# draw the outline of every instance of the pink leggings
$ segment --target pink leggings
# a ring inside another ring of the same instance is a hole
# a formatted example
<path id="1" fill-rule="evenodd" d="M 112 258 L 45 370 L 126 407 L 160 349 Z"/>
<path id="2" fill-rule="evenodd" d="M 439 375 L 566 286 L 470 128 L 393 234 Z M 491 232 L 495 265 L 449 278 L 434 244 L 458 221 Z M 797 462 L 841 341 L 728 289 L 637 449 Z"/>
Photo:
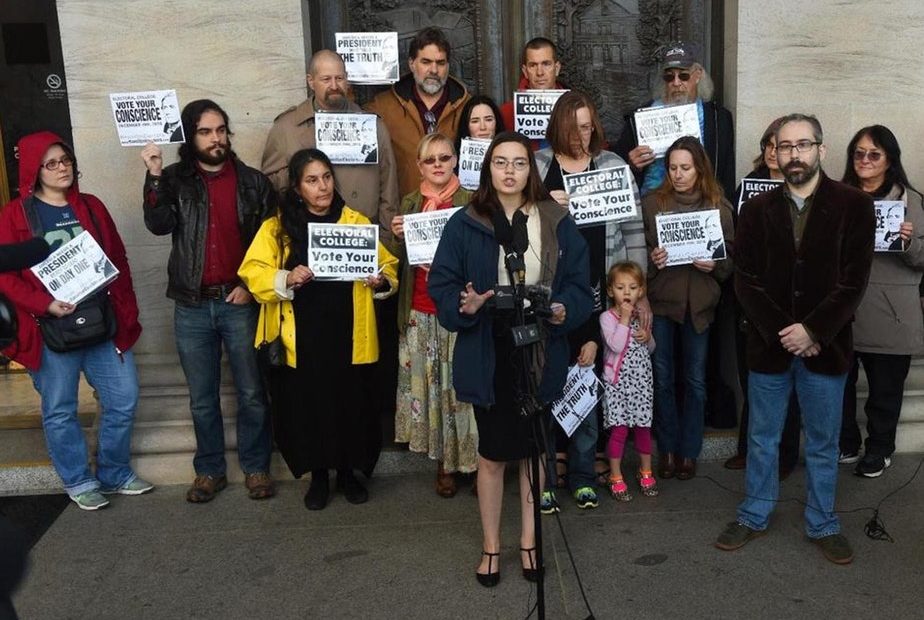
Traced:
<path id="1" fill-rule="evenodd" d="M 621 459 L 622 457 L 625 444 L 629 431 L 629 427 L 620 425 L 611 428 L 610 434 L 607 446 L 607 457 Z M 634 439 L 636 448 L 639 454 L 646 455 L 651 455 L 651 430 L 647 427 L 634 427 Z"/>

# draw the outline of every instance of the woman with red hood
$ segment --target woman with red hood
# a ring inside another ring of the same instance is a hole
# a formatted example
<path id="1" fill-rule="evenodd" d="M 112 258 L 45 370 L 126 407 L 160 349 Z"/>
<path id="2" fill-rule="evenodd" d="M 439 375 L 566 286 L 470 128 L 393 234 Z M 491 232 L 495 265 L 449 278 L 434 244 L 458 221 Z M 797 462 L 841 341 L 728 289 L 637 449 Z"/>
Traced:
<path id="1" fill-rule="evenodd" d="M 25 135 L 19 142 L 19 196 L 0 210 L 0 244 L 13 243 L 42 235 L 53 249 L 88 230 L 120 273 L 101 294 L 101 308 L 108 304 L 116 324 L 113 336 L 106 341 L 63 352 L 52 351 L 44 341 L 39 321 L 72 315 L 78 306 L 55 299 L 29 269 L 0 274 L 0 291 L 16 306 L 18 329 L 16 341 L 1 352 L 26 367 L 41 398 L 42 418 L 48 452 L 69 496 L 81 509 L 96 510 L 109 504 L 104 494 L 138 495 L 153 490 L 153 485 L 137 477 L 130 465 L 130 444 L 139 386 L 131 349 L 141 333 L 137 305 L 123 242 L 107 209 L 97 197 L 79 192 L 77 163 L 72 148 L 50 131 Z M 95 476 L 89 465 L 87 445 L 77 417 L 77 397 L 80 371 L 97 392 L 101 406 Z"/>

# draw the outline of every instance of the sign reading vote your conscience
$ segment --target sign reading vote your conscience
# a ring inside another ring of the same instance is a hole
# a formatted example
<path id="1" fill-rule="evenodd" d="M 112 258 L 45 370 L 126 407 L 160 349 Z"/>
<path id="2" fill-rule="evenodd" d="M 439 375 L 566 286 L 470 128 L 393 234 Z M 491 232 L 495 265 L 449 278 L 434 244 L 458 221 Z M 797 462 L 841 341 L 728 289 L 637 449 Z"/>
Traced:
<path id="1" fill-rule="evenodd" d="M 314 274 L 315 278 L 336 281 L 355 281 L 377 274 L 378 258 L 378 227 L 374 225 L 357 225 L 308 223 L 308 266 Z"/>
<path id="2" fill-rule="evenodd" d="M 631 172 L 628 166 L 619 166 L 609 168 L 563 175 L 565 191 L 569 194 L 569 208 L 578 226 L 614 220 L 622 220 L 636 217 L 638 212 Z"/>
<path id="3" fill-rule="evenodd" d="M 185 139 L 180 116 L 180 110 L 175 90 L 151 91 L 123 93 L 111 93 L 109 96 L 121 146 L 140 146 L 152 142 L 156 144 L 183 143 Z"/>
<path id="4" fill-rule="evenodd" d="M 544 139 L 550 115 L 557 100 L 568 90 L 527 90 L 514 92 L 513 100 L 514 108 L 514 131 L 518 132 L 531 139 Z"/>
<path id="5" fill-rule="evenodd" d="M 739 213 L 743 204 L 753 197 L 771 190 L 783 184 L 783 180 L 748 178 L 741 179 L 741 191 L 737 209 Z"/>
<path id="6" fill-rule="evenodd" d="M 638 144 L 649 146 L 653 151 L 656 158 L 663 157 L 669 147 L 679 138 L 685 136 L 692 136 L 702 141 L 697 104 L 693 103 L 680 105 L 638 109 L 634 114 Z"/>
<path id="7" fill-rule="evenodd" d="M 880 200 L 874 202 L 876 218 L 875 243 L 874 252 L 904 252 L 904 244 L 900 236 L 900 228 L 905 218 L 905 203 L 902 201 Z"/>
<path id="8" fill-rule="evenodd" d="M 89 232 L 84 231 L 63 245 L 49 255 L 47 259 L 32 267 L 32 271 L 56 300 L 76 304 L 100 290 L 114 280 L 120 273 Z"/>
<path id="9" fill-rule="evenodd" d="M 470 190 L 475 190 L 479 187 L 481 169 L 484 161 L 485 154 L 491 142 L 490 140 L 463 138 L 460 145 L 459 162 L 459 172 L 458 176 L 461 186 Z"/>
<path id="10" fill-rule="evenodd" d="M 405 215 L 403 220 L 404 232 L 404 240 L 409 264 L 413 265 L 428 264 L 432 262 L 445 224 L 461 207 Z"/>
<path id="11" fill-rule="evenodd" d="M 563 396 L 552 404 L 552 414 L 569 438 L 581 423 L 593 410 L 599 399 L 599 389 L 600 383 L 594 372 L 594 366 L 582 367 L 576 364 L 569 368 L 564 390 Z"/>
<path id="12" fill-rule="evenodd" d="M 723 260 L 727 256 L 719 209 L 692 212 L 660 215 L 656 216 L 656 230 L 658 246 L 667 250 L 667 266 L 690 264 L 695 260 Z"/>
<path id="13" fill-rule="evenodd" d="M 378 163 L 376 114 L 347 114 L 323 112 L 319 111 L 315 116 L 315 132 L 316 148 L 327 154 L 333 164 L 374 164 Z"/>
<path id="14" fill-rule="evenodd" d="M 355 84 L 388 84 L 397 82 L 399 78 L 398 32 L 346 32 L 335 34 L 336 51 L 343 59 L 349 81 Z"/>

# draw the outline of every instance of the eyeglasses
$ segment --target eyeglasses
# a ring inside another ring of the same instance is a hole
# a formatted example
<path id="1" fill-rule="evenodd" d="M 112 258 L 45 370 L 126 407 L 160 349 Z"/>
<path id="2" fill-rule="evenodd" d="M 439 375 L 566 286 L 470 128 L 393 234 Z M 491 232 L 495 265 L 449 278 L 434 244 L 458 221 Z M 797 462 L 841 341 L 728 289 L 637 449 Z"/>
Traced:
<path id="1" fill-rule="evenodd" d="M 859 162 L 863 161 L 865 159 L 872 163 L 878 162 L 882 159 L 883 153 L 880 151 L 869 151 L 861 149 L 856 149 L 853 153 L 853 157 L 854 161 Z"/>
<path id="2" fill-rule="evenodd" d="M 435 116 L 432 111 L 428 110 L 423 114 L 424 121 L 426 124 L 426 133 L 430 134 L 435 132 L 437 127 L 437 120 Z"/>
<path id="3" fill-rule="evenodd" d="M 785 153 L 791 156 L 793 151 L 794 150 L 801 154 L 804 154 L 810 152 L 812 148 L 821 144 L 821 142 L 804 140 L 794 143 L 790 143 L 786 142 L 778 144 L 776 148 L 779 153 Z"/>
<path id="4" fill-rule="evenodd" d="M 503 157 L 494 157 L 491 161 L 492 167 L 499 170 L 506 170 L 511 163 L 514 169 L 514 170 L 521 171 L 526 170 L 529 166 L 529 160 L 525 158 L 518 158 L 510 160 Z"/>
<path id="5" fill-rule="evenodd" d="M 687 71 L 675 72 L 669 72 L 662 73 L 662 78 L 664 82 L 669 83 L 674 81 L 677 77 L 683 82 L 688 82 L 691 78 L 691 73 Z"/>
<path id="6" fill-rule="evenodd" d="M 770 152 L 774 152 L 778 149 L 777 148 L 775 144 L 771 142 L 767 142 L 764 146 L 763 149 Z"/>
<path id="7" fill-rule="evenodd" d="M 426 165 L 433 165 L 438 161 L 441 163 L 445 163 L 450 161 L 453 157 L 453 155 L 444 154 L 437 156 L 431 156 L 424 159 L 420 162 Z"/>
<path id="8" fill-rule="evenodd" d="M 74 160 L 70 157 L 66 155 L 57 160 L 52 159 L 40 165 L 49 171 L 54 171 L 58 169 L 62 166 L 65 167 L 70 167 L 74 165 Z"/>

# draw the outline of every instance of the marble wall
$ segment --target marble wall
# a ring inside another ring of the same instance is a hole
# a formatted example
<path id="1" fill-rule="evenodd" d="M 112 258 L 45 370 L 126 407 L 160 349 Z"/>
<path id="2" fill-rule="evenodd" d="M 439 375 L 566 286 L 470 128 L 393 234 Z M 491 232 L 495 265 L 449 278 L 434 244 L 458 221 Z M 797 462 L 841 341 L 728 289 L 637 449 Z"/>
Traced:
<path id="1" fill-rule="evenodd" d="M 736 79 L 726 79 L 726 100 L 734 107 L 737 135 L 737 169 L 740 177 L 751 169 L 750 160 L 757 155 L 759 138 L 768 123 L 780 115 L 795 111 L 815 114 L 823 125 L 828 152 L 824 167 L 829 175 L 839 179 L 844 170 L 847 143 L 858 128 L 875 123 L 886 125 L 896 134 L 903 149 L 902 161 L 913 184 L 924 186 L 924 128 L 920 103 L 924 96 L 919 46 L 924 33 L 924 4 L 916 0 L 883 0 L 875 2 L 844 2 L 840 0 L 769 0 L 764 2 L 732 0 L 726 3 L 726 71 Z"/>

